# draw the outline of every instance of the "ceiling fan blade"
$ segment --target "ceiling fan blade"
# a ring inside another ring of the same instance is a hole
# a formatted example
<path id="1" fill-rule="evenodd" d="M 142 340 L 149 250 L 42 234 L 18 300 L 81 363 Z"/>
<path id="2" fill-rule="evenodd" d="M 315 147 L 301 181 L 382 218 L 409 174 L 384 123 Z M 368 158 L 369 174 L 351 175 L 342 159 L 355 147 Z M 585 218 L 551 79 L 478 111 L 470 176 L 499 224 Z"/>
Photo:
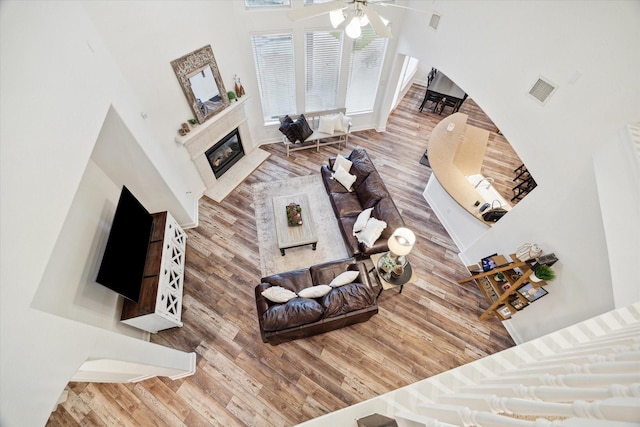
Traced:
<path id="1" fill-rule="evenodd" d="M 371 1 L 367 5 L 372 5 L 386 7 L 392 7 L 423 13 L 430 13 L 427 11 L 409 7 L 393 3 L 389 3 L 384 1 L 379 1 L 375 2 Z"/>
<path id="2" fill-rule="evenodd" d="M 288 15 L 291 20 L 296 21 L 310 18 L 327 13 L 331 12 L 333 10 L 346 8 L 348 6 L 341 0 L 337 0 L 329 2 L 311 5 L 292 9 L 287 12 Z"/>
<path id="3" fill-rule="evenodd" d="M 364 8 L 364 12 L 369 20 L 370 23 L 375 32 L 382 37 L 390 38 L 394 37 L 382 20 L 379 14 L 372 8 L 367 7 Z"/>

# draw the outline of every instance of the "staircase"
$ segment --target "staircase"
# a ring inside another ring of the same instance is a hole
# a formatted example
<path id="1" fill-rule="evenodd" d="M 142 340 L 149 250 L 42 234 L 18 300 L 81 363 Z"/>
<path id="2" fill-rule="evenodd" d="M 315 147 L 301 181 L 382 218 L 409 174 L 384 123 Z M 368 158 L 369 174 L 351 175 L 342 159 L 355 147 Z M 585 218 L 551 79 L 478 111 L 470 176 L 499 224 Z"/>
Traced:
<path id="1" fill-rule="evenodd" d="M 601 315 L 545 336 L 355 405 L 300 424 L 305 427 L 328 426 L 355 426 L 357 419 L 376 413 L 395 419 L 399 427 L 439 427 L 462 426 L 519 427 L 535 426 L 592 427 L 615 427 L 640 426 L 640 302 Z"/>

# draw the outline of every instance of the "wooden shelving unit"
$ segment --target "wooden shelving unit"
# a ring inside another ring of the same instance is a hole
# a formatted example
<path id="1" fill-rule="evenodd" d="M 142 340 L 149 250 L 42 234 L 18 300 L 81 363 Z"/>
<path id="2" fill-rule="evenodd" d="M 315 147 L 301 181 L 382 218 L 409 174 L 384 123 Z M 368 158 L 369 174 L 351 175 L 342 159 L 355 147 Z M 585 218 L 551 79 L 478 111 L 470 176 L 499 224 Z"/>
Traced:
<path id="1" fill-rule="evenodd" d="M 532 303 L 520 290 L 529 282 L 534 289 L 547 285 L 545 281 L 534 282 L 528 279 L 532 272 L 531 266 L 534 260 L 525 262 L 517 260 L 515 253 L 508 256 L 500 255 L 492 257 L 497 267 L 487 271 L 482 271 L 482 266 L 478 264 L 467 267 L 472 276 L 457 281 L 460 285 L 474 281 L 479 288 L 490 306 L 479 316 L 480 320 L 485 320 L 493 315 L 497 317 L 502 321 L 509 319 L 512 315 Z M 498 273 L 503 273 L 506 281 L 500 281 L 495 278 Z"/>

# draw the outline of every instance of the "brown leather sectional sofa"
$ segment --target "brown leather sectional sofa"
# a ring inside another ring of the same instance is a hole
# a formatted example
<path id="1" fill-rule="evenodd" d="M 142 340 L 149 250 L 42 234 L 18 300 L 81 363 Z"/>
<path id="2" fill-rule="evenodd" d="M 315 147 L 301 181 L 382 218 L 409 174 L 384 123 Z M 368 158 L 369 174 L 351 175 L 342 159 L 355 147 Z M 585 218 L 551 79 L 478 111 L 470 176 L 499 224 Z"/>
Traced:
<path id="1" fill-rule="evenodd" d="M 357 177 L 350 193 L 345 187 L 332 177 L 332 168 L 336 157 L 329 158 L 329 165 L 322 165 L 321 170 L 323 182 L 328 194 L 349 254 L 359 259 L 366 259 L 372 254 L 388 251 L 387 240 L 395 229 L 406 226 L 383 181 L 365 150 L 357 147 L 347 158 L 353 163 L 349 172 Z M 374 208 L 372 216 L 387 223 L 387 227 L 383 231 L 381 236 L 370 249 L 359 242 L 353 234 L 353 227 L 360 212 L 370 207 Z"/>
<path id="2" fill-rule="evenodd" d="M 365 264 L 352 258 L 315 265 L 309 268 L 281 273 L 262 278 L 261 283 L 255 287 L 256 304 L 262 341 L 274 345 L 296 339 L 315 335 L 365 321 L 378 312 L 378 308 L 375 296 Z M 333 289 L 323 297 L 315 298 L 294 298 L 284 303 L 274 303 L 265 298 L 261 292 L 272 286 L 280 286 L 297 293 L 303 289 L 320 284 L 329 284 L 335 277 L 348 270 L 357 270 L 360 274 L 353 282 Z"/>

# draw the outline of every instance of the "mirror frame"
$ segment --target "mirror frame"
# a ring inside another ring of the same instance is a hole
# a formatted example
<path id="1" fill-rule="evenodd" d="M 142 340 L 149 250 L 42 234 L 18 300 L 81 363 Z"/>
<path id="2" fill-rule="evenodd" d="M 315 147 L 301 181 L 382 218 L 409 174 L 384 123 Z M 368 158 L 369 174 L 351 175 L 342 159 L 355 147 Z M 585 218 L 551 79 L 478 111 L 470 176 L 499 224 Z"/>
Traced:
<path id="1" fill-rule="evenodd" d="M 207 45 L 175 60 L 171 61 L 171 64 L 185 96 L 198 122 L 200 125 L 226 108 L 230 103 L 228 96 L 226 91 L 210 45 Z M 207 65 L 211 68 L 222 102 L 220 107 L 205 115 L 202 110 L 198 107 L 196 99 L 191 88 L 189 78 L 199 71 L 206 67 Z"/>

